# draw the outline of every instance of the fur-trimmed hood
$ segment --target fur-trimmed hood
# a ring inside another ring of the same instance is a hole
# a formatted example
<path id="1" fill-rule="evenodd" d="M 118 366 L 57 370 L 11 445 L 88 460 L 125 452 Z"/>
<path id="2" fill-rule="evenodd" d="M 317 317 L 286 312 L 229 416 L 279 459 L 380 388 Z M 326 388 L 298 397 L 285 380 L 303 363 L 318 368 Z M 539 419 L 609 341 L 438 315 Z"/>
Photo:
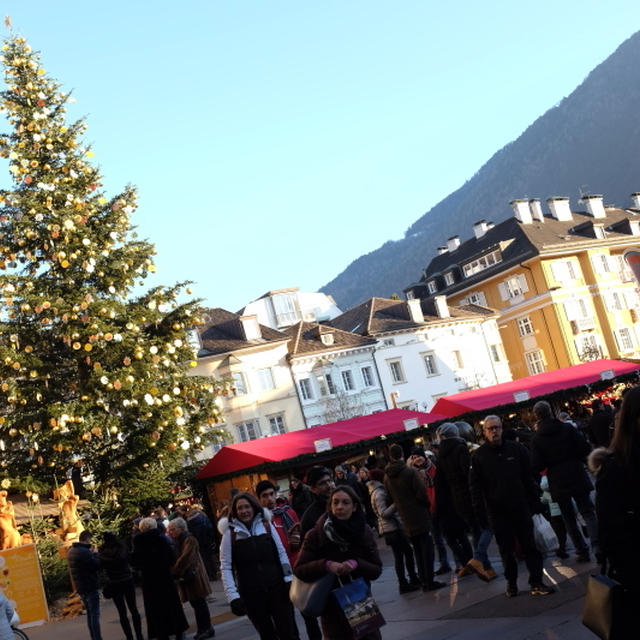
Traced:
<path id="1" fill-rule="evenodd" d="M 232 517 L 223 517 L 218 520 L 217 528 L 221 535 L 225 535 L 224 534 L 230 526 L 236 530 L 243 530 L 249 534 L 249 528 L 240 521 Z M 256 521 L 260 522 L 264 519 L 270 523 L 272 520 L 272 513 L 268 508 L 263 508 L 261 513 L 257 514 L 252 521 L 250 529 L 253 529 Z"/>

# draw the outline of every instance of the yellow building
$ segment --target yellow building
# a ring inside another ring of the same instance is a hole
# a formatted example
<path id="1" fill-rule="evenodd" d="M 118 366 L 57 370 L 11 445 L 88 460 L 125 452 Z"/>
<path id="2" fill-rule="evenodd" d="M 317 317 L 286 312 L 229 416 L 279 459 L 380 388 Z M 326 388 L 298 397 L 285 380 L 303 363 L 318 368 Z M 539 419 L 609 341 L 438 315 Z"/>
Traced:
<path id="1" fill-rule="evenodd" d="M 586 211 L 571 211 L 568 197 L 557 197 L 546 200 L 551 213 L 544 214 L 539 199 L 512 200 L 514 216 L 496 225 L 483 220 L 473 225 L 474 237 L 462 243 L 457 236 L 449 239 L 427 266 L 420 281 L 404 289 L 408 298 L 429 298 L 435 295 L 446 295 L 450 305 L 473 303 L 500 310 L 499 325 L 503 343 L 514 379 L 599 358 L 640 357 L 640 301 L 635 280 L 622 259 L 622 255 L 628 247 L 640 245 L 640 193 L 632 195 L 633 208 L 623 209 L 603 204 L 602 195 L 590 195 L 582 198 Z"/>

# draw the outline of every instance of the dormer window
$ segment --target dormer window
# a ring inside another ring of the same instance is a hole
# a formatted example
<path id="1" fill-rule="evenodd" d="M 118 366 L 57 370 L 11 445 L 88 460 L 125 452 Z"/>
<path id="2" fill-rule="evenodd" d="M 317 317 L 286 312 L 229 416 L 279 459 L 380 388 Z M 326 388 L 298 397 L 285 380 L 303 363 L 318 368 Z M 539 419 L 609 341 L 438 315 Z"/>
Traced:
<path id="1" fill-rule="evenodd" d="M 603 239 L 606 237 L 606 233 L 603 225 L 598 225 L 594 224 L 593 226 L 593 230 L 594 236 L 596 239 Z"/>
<path id="2" fill-rule="evenodd" d="M 484 255 L 477 259 L 463 265 L 463 272 L 465 277 L 469 277 L 494 265 L 502 261 L 500 250 L 495 250 L 485 255 Z"/>
<path id="3" fill-rule="evenodd" d="M 430 294 L 433 294 L 437 292 L 437 287 L 434 279 L 427 282 L 427 287 Z"/>
<path id="4" fill-rule="evenodd" d="M 450 286 L 454 284 L 454 278 L 453 273 L 450 271 L 444 274 L 444 281 L 446 286 Z"/>
<path id="5" fill-rule="evenodd" d="M 320 336 L 322 343 L 326 346 L 332 346 L 334 343 L 334 337 L 333 333 L 324 333 Z"/>

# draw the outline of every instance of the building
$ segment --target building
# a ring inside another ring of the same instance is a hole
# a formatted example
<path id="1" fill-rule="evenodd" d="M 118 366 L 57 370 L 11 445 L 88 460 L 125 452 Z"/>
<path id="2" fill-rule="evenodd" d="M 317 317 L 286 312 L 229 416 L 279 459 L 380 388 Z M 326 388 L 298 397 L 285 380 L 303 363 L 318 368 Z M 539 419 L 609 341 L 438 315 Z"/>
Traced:
<path id="1" fill-rule="evenodd" d="M 287 358 L 290 336 L 259 323 L 256 316 L 243 316 L 218 308 L 206 310 L 203 314 L 204 324 L 197 328 L 198 347 L 197 366 L 190 371 L 194 375 L 211 376 L 219 380 L 229 381 L 227 393 L 220 398 L 225 423 L 221 425 L 229 434 L 229 443 L 246 441 L 303 428 L 305 423 Z M 210 457 L 224 442 L 205 453 Z"/>
<path id="2" fill-rule="evenodd" d="M 335 318 L 329 323 L 333 327 L 376 340 L 374 359 L 386 399 L 392 407 L 428 411 L 440 397 L 469 389 L 487 386 L 510 380 L 510 374 L 496 322 L 498 314 L 492 310 L 476 304 L 469 304 L 458 307 L 449 307 L 444 296 L 437 296 L 429 301 L 372 298 Z"/>
<path id="3" fill-rule="evenodd" d="M 457 236 L 449 239 L 427 266 L 420 281 L 404 289 L 408 299 L 432 300 L 445 295 L 451 305 L 480 304 L 499 310 L 499 327 L 513 377 L 517 378 L 559 368 L 602 357 L 615 359 L 640 356 L 640 302 L 636 290 L 637 284 L 621 257 L 628 247 L 640 244 L 640 193 L 632 195 L 633 207 L 626 210 L 605 204 L 601 195 L 582 196 L 586 211 L 572 211 L 567 197 L 554 197 L 547 200 L 550 213 L 544 213 L 539 199 L 523 199 L 511 201 L 515 216 L 495 225 L 482 220 L 473 226 L 474 236 L 462 243 Z"/>
<path id="4" fill-rule="evenodd" d="M 283 331 L 290 337 L 288 358 L 307 426 L 310 427 L 369 414 L 387 409 L 384 395 L 373 356 L 376 343 L 375 339 L 344 331 L 314 322 L 299 322 Z"/>
<path id="5" fill-rule="evenodd" d="M 259 323 L 274 329 L 283 329 L 301 321 L 308 322 L 320 322 L 327 321 L 341 313 L 332 297 L 323 293 L 309 292 L 300 292 L 298 287 L 284 289 L 272 290 L 245 306 L 240 315 L 256 315 Z"/>

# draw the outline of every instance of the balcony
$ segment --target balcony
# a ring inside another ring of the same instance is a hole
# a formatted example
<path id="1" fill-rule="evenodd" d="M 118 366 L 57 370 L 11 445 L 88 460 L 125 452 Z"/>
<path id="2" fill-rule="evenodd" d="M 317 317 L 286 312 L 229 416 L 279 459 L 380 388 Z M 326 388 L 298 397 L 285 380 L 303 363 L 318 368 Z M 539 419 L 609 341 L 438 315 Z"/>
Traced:
<path id="1" fill-rule="evenodd" d="M 596 329 L 594 317 L 587 317 L 585 318 L 581 318 L 570 321 L 572 331 L 574 335 L 585 331 Z"/>

